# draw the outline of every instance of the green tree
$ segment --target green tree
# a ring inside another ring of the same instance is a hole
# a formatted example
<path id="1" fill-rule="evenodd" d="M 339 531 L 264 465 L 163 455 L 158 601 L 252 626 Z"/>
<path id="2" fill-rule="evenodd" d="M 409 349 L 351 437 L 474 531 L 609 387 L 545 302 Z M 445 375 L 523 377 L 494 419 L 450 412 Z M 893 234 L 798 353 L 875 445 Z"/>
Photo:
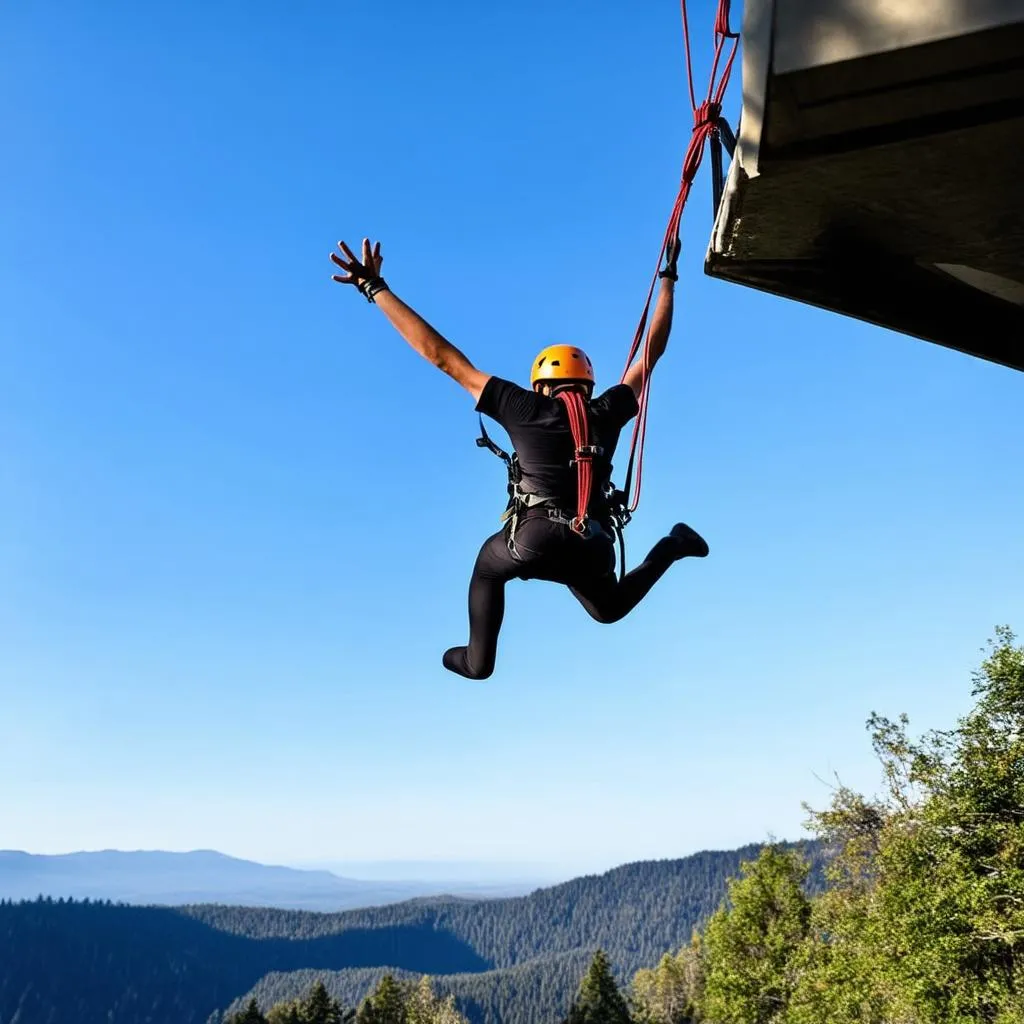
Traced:
<path id="1" fill-rule="evenodd" d="M 599 949 L 594 956 L 567 1017 L 565 1024 L 630 1024 L 630 1016 L 626 1002 L 612 974 L 610 962 L 604 951 Z"/>
<path id="2" fill-rule="evenodd" d="M 824 902 L 805 982 L 794 1001 L 796 1024 L 809 1022 L 831 1009 L 830 1019 L 865 1021 L 909 1020 L 922 1024 L 946 1024 L 950 1021 L 1007 1024 L 1024 1020 L 1024 997 L 1019 979 L 1024 971 L 1024 652 L 1009 629 L 1001 626 L 973 683 L 974 708 L 950 730 L 934 730 L 916 742 L 908 736 L 906 715 L 895 722 L 874 714 L 868 723 L 886 783 L 885 802 L 878 807 L 842 790 L 829 810 L 812 814 L 812 822 L 822 836 L 839 842 L 837 895 Z"/>
<path id="3" fill-rule="evenodd" d="M 416 986 L 409 994 L 406 1001 L 406 1024 L 432 1024 L 434 1006 L 436 998 L 430 978 L 424 975 Z"/>
<path id="4" fill-rule="evenodd" d="M 454 995 L 450 994 L 446 998 L 438 1000 L 434 1008 L 431 1024 L 469 1024 L 468 1018 L 459 1011 L 456 1004 Z"/>
<path id="5" fill-rule="evenodd" d="M 457 1009 L 453 994 L 442 1000 L 434 991 L 430 978 L 424 975 L 415 987 L 409 993 L 406 1000 L 406 1024 L 468 1024 L 468 1020 Z"/>
<path id="6" fill-rule="evenodd" d="M 830 810 L 815 813 L 814 827 L 833 855 L 825 871 L 828 888 L 812 901 L 810 925 L 806 939 L 794 958 L 797 983 L 789 1001 L 788 1024 L 891 1024 L 886 1009 L 884 966 L 887 945 L 879 931 L 875 903 L 879 852 L 891 812 L 884 802 L 870 801 L 844 787 L 838 788 Z"/>
<path id="7" fill-rule="evenodd" d="M 798 853 L 771 844 L 763 849 L 756 861 L 743 863 L 740 878 L 729 881 L 727 898 L 709 921 L 704 936 L 706 963 L 704 991 L 700 1009 L 704 1017 L 718 1024 L 779 1024 L 784 1020 L 796 980 L 796 954 L 807 936 L 811 910 L 802 888 L 809 867 Z"/>
<path id="8" fill-rule="evenodd" d="M 406 992 L 404 986 L 400 985 L 391 974 L 387 972 L 381 979 L 372 995 L 368 996 L 360 1007 L 356 1019 L 356 1024 L 407 1024 Z"/>
<path id="9" fill-rule="evenodd" d="M 252 997 L 241 1012 L 234 1014 L 227 1019 L 226 1024 L 268 1024 L 267 1018 L 262 1013 L 255 998 Z"/>
<path id="10" fill-rule="evenodd" d="M 704 972 L 700 936 L 695 933 L 689 946 L 683 946 L 675 956 L 666 953 L 655 968 L 638 970 L 631 983 L 630 998 L 633 1020 L 638 1024 L 689 1024 L 697 1020 L 697 1008 L 703 996 Z"/>
<path id="11" fill-rule="evenodd" d="M 340 1004 L 331 998 L 323 982 L 318 980 L 312 987 L 309 995 L 301 1004 L 299 1011 L 300 1020 L 305 1024 L 341 1024 L 343 1016 Z"/>
<path id="12" fill-rule="evenodd" d="M 278 1002 L 267 1011 L 266 1018 L 267 1024 L 303 1024 L 298 1001 Z"/>
<path id="13" fill-rule="evenodd" d="M 267 1024 L 303 1024 L 300 1009 L 300 1004 L 296 1001 L 275 1004 L 267 1013 Z"/>

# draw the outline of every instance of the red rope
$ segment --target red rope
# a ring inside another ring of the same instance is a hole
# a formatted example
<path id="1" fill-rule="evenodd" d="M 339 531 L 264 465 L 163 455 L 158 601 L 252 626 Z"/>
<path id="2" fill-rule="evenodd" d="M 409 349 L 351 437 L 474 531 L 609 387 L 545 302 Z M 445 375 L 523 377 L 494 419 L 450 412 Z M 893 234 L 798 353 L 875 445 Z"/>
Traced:
<path id="1" fill-rule="evenodd" d="M 706 99 L 698 106 L 693 83 L 692 61 L 686 0 L 681 1 L 686 67 L 694 125 L 683 163 L 679 189 L 668 223 L 641 317 L 632 342 L 622 380 L 639 352 L 647 323 L 660 264 L 670 242 L 678 237 L 681 218 L 704 153 L 707 141 L 717 132 L 722 102 L 729 82 L 738 49 L 739 34 L 731 31 L 729 22 L 730 0 L 719 0 L 714 27 L 714 54 Z M 629 511 L 634 512 L 638 506 L 641 488 L 650 381 L 649 350 L 649 336 L 643 345 L 642 385 L 638 403 L 639 407 L 633 430 L 625 488 Z M 728 40 L 732 40 L 730 51 L 723 65 L 722 60 Z M 630 496 L 634 466 L 636 474 L 635 488 Z"/>
<path id="2" fill-rule="evenodd" d="M 593 478 L 593 452 L 590 445 L 589 432 L 589 422 L 587 406 L 581 394 L 573 389 L 557 392 L 557 397 L 562 400 L 566 408 L 575 447 L 575 461 L 577 469 L 577 514 L 571 525 L 573 530 L 579 533 L 584 532 L 591 495 Z"/>

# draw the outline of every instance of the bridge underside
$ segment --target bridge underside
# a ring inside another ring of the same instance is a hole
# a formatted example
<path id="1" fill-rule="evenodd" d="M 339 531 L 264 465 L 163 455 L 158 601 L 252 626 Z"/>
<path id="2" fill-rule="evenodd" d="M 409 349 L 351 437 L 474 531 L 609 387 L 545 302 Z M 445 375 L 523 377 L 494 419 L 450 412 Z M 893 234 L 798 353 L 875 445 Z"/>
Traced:
<path id="1" fill-rule="evenodd" d="M 737 147 L 706 259 L 706 273 L 830 310 L 1023 370 L 1024 360 L 1024 0 L 748 0 L 744 21 L 744 104 Z"/>

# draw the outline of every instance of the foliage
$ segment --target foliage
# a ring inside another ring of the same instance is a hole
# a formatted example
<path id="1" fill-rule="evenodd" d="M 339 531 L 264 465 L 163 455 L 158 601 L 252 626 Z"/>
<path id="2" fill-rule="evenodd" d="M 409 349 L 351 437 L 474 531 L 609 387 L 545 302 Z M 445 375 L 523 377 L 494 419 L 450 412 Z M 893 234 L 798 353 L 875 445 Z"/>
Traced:
<path id="1" fill-rule="evenodd" d="M 243 1010 L 225 1017 L 224 1024 L 348 1024 L 355 1015 L 355 1010 L 345 1010 L 338 1001 L 332 999 L 322 981 L 316 980 L 306 997 L 286 1002 L 280 1002 L 271 1007 L 264 1017 L 255 997 L 250 997 Z"/>
<path id="2" fill-rule="evenodd" d="M 453 996 L 441 997 L 435 992 L 430 977 L 424 976 L 417 982 L 400 982 L 390 973 L 385 973 L 373 993 L 364 1000 L 356 1016 L 356 1024 L 468 1024 L 467 1019 L 457 1010 Z"/>
<path id="3" fill-rule="evenodd" d="M 862 1024 L 976 1022 L 1003 1024 L 1024 1019 L 1024 998 L 1019 981 L 1024 965 L 1024 650 L 1004 626 L 989 644 L 989 655 L 974 676 L 975 707 L 950 730 L 934 730 L 918 740 L 910 739 L 905 715 L 895 722 L 875 714 L 869 721 L 873 745 L 882 766 L 886 789 L 884 799 L 873 803 L 842 788 L 826 811 L 811 812 L 812 826 L 836 850 L 828 893 L 816 902 L 811 939 L 803 956 L 804 980 L 796 994 L 791 1015 L 793 1024 L 807 1024 L 824 1019 Z"/>
<path id="4" fill-rule="evenodd" d="M 255 998 L 251 998 L 247 1004 L 244 1010 L 228 1018 L 225 1024 L 268 1024 L 267 1019 L 260 1010 Z"/>
<path id="5" fill-rule="evenodd" d="M 356 1019 L 357 1024 L 407 1024 L 406 998 L 402 985 L 388 972 L 383 977 L 374 992 L 360 1006 Z"/>
<path id="6" fill-rule="evenodd" d="M 300 1004 L 298 1000 L 290 1003 L 281 1003 L 276 1005 L 269 1010 L 267 1014 L 267 1020 L 268 1024 L 303 1024 L 300 1009 Z"/>
<path id="7" fill-rule="evenodd" d="M 870 715 L 868 726 L 883 780 L 882 795 L 870 798 L 839 785 L 828 808 L 808 813 L 826 863 L 824 892 L 805 885 L 808 864 L 795 850 L 768 846 L 729 883 L 726 899 L 689 946 L 633 976 L 631 999 L 635 1024 L 1004 1024 L 1024 1022 L 1024 745 L 1024 652 L 1009 629 L 1001 627 L 973 681 L 974 706 L 952 729 L 931 731 L 917 740 L 910 736 L 908 719 Z"/>
<path id="8" fill-rule="evenodd" d="M 796 983 L 795 957 L 807 934 L 811 911 L 809 901 L 802 888 L 809 867 L 799 854 L 773 845 L 765 848 L 756 861 L 743 864 L 741 879 L 730 881 L 726 903 L 710 918 L 704 936 L 704 989 L 698 1005 L 703 1016 L 720 1024 L 782 1024 Z"/>
<path id="9" fill-rule="evenodd" d="M 610 963 L 605 953 L 600 949 L 596 951 L 564 1024 L 630 1024 L 629 1010 L 612 974 Z"/>
<path id="10" fill-rule="evenodd" d="M 655 968 L 638 970 L 632 981 L 630 995 L 633 1020 L 638 1024 L 691 1024 L 698 1019 L 698 1008 L 704 997 L 705 979 L 704 962 L 700 935 L 695 932 L 689 946 L 684 946 L 674 955 L 666 953 Z"/>
<path id="11" fill-rule="evenodd" d="M 467 1020 L 457 1009 L 454 995 L 450 994 L 442 997 L 437 994 L 429 977 L 424 976 L 409 993 L 406 1000 L 407 1024 L 468 1024 Z"/>

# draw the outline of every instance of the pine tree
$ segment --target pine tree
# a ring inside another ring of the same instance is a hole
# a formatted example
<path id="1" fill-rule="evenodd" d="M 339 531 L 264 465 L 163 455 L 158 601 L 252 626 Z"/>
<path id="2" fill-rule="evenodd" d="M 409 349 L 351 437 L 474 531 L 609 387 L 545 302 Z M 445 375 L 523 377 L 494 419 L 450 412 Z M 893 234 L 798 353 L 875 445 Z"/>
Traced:
<path id="1" fill-rule="evenodd" d="M 299 1015 L 303 1024 L 341 1024 L 342 1018 L 342 1010 L 340 1004 L 331 998 L 323 982 L 318 980 L 313 986 L 311 992 L 299 1009 Z"/>
<path id="2" fill-rule="evenodd" d="M 267 1018 L 268 1024 L 303 1024 L 298 1001 L 284 1002 L 277 1004 L 268 1011 Z"/>
<path id="3" fill-rule="evenodd" d="M 267 1019 L 260 1010 L 256 999 L 252 997 L 241 1012 L 233 1015 L 226 1020 L 226 1024 L 268 1024 Z"/>
<path id="4" fill-rule="evenodd" d="M 431 1024 L 469 1024 L 469 1019 L 458 1010 L 454 995 L 450 994 L 445 998 L 436 1000 L 434 1007 Z"/>
<path id="5" fill-rule="evenodd" d="M 630 1017 L 627 1005 L 612 975 L 610 963 L 604 951 L 599 949 L 594 956 L 564 1024 L 630 1024 Z"/>
<path id="6" fill-rule="evenodd" d="M 424 975 L 415 987 L 408 994 L 406 1001 L 406 1024 L 468 1024 L 468 1020 L 457 1009 L 453 994 L 442 1000 L 434 991 L 430 978 Z"/>
<path id="7" fill-rule="evenodd" d="M 416 986 L 411 992 L 406 1002 L 407 1024 L 432 1024 L 436 999 L 431 982 L 428 976 L 424 975 Z"/>
<path id="8" fill-rule="evenodd" d="M 391 974 L 387 973 L 382 977 L 373 994 L 368 997 L 360 1007 L 356 1017 L 356 1024 L 407 1024 L 406 995 L 402 987 Z"/>

